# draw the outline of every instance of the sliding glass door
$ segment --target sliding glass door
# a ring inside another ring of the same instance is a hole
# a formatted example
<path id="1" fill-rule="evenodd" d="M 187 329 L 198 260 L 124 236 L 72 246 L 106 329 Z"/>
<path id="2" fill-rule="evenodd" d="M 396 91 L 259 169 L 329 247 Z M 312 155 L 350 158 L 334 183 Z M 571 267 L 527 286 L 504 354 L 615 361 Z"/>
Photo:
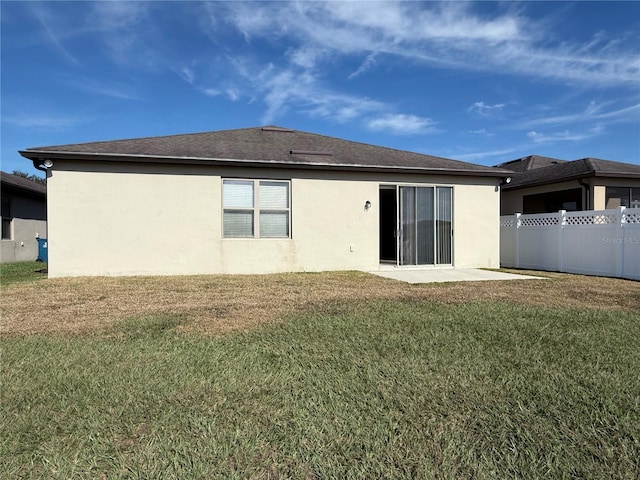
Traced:
<path id="1" fill-rule="evenodd" d="M 399 186 L 399 192 L 400 206 L 399 210 L 398 261 L 399 265 L 419 265 L 452 264 L 452 187 L 431 187 Z"/>

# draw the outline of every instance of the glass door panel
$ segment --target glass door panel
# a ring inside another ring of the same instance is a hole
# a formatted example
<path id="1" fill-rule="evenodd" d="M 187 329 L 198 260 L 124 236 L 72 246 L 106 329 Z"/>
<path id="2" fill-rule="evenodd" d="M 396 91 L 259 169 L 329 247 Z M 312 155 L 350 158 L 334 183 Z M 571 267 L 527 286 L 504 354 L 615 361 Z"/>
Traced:
<path id="1" fill-rule="evenodd" d="M 400 255 L 398 261 L 399 265 L 419 265 L 452 264 L 452 187 L 429 187 L 399 186 L 400 207 L 399 212 L 399 227 L 398 246 Z"/>
<path id="2" fill-rule="evenodd" d="M 417 265 L 434 264 L 434 228 L 433 187 L 416 187 L 417 234 L 416 237 Z"/>
<path id="3" fill-rule="evenodd" d="M 415 187 L 400 187 L 400 224 L 400 229 L 401 235 L 399 236 L 400 246 L 400 265 L 417 265 L 416 250 L 415 246 L 417 226 L 416 217 L 416 202 Z"/>
<path id="4" fill-rule="evenodd" d="M 436 235 L 436 264 L 452 264 L 452 187 L 436 187 Z"/>

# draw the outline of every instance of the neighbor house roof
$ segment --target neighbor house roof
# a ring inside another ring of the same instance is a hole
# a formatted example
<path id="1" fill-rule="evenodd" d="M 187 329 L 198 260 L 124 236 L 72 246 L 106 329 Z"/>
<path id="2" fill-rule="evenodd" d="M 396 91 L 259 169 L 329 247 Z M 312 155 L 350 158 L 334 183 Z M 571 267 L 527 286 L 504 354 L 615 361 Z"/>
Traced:
<path id="1" fill-rule="evenodd" d="M 0 172 L 0 182 L 3 190 L 19 190 L 25 193 L 37 196 L 46 196 L 46 186 L 20 176 L 11 174 L 4 172 Z"/>
<path id="2" fill-rule="evenodd" d="M 566 163 L 567 161 L 554 158 L 535 155 L 531 155 L 526 157 L 521 158 L 496 165 L 499 168 L 505 168 L 517 172 L 522 172 L 561 163 Z"/>
<path id="3" fill-rule="evenodd" d="M 422 171 L 430 173 L 491 176 L 499 177 L 507 175 L 510 171 L 492 167 L 477 165 L 455 160 L 377 146 L 279 127 L 267 126 L 232 130 L 154 137 L 30 148 L 18 153 L 38 163 L 48 159 L 165 163 L 264 166 L 333 169 L 391 171 Z"/>
<path id="4" fill-rule="evenodd" d="M 514 172 L 511 183 L 502 186 L 504 190 L 554 183 L 590 177 L 640 178 L 640 165 L 612 161 L 593 158 L 585 158 L 572 161 L 568 161 L 532 155 L 521 159 L 496 165 L 501 168 L 511 168 Z"/>

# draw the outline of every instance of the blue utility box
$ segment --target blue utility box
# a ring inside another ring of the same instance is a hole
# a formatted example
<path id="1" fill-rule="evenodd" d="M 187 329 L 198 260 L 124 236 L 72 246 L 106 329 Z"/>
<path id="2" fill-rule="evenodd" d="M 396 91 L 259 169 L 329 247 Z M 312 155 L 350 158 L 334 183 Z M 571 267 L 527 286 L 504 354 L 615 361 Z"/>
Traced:
<path id="1" fill-rule="evenodd" d="M 47 239 L 45 238 L 37 238 L 38 244 L 38 256 L 37 261 L 43 262 L 47 262 L 48 260 L 48 248 Z"/>

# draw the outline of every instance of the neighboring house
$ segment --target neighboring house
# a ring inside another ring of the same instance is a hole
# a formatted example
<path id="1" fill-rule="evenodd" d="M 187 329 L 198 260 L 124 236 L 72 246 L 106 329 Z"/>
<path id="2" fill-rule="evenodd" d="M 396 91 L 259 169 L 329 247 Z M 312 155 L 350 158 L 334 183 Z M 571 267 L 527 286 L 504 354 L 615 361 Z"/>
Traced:
<path id="1" fill-rule="evenodd" d="M 351 270 L 376 271 L 383 265 L 403 267 L 499 267 L 499 185 L 510 171 L 271 126 L 234 130 L 34 148 L 19 152 L 38 166 L 48 166 L 49 272 L 50 277 L 85 275 L 139 275 L 230 273 L 263 273 L 297 271 Z"/>
<path id="2" fill-rule="evenodd" d="M 0 255 L 0 262 L 7 263 L 26 261 L 35 261 L 38 257 L 38 246 L 37 237 L 46 238 L 47 231 L 46 214 L 46 195 L 47 191 L 45 186 L 22 177 L 0 171 L 2 222 L 2 235 Z"/>
<path id="3" fill-rule="evenodd" d="M 619 206 L 640 207 L 640 165 L 590 158 L 569 161 L 533 155 L 497 165 L 496 167 L 512 170 L 511 182 L 502 186 L 501 203 L 501 215 L 509 215 L 515 213 L 529 214 L 555 212 L 561 210 L 571 211 L 612 209 Z"/>

